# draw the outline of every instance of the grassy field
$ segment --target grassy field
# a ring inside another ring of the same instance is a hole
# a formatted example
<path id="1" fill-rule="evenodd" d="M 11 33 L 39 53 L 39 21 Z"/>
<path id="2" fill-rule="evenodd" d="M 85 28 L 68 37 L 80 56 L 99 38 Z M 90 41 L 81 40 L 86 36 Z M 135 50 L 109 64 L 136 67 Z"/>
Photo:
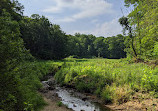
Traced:
<path id="1" fill-rule="evenodd" d="M 101 98 L 106 103 L 115 103 L 120 104 L 125 102 L 129 100 L 131 96 L 135 94 L 137 92 L 150 94 L 153 97 L 157 98 L 158 96 L 157 94 L 158 90 L 158 68 L 152 69 L 152 66 L 149 66 L 143 63 L 129 63 L 127 60 L 123 59 L 116 60 L 110 59 L 83 59 L 67 58 L 62 61 L 54 62 L 52 63 L 55 64 L 62 65 L 61 69 L 55 74 L 55 78 L 59 84 L 63 85 L 67 85 L 76 88 L 78 91 L 91 93 L 96 95 Z"/>

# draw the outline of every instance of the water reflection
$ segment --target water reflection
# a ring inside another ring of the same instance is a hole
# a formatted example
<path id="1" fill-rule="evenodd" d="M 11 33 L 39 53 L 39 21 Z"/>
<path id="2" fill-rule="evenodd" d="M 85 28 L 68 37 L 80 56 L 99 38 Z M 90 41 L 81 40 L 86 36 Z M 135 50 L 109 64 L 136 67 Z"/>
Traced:
<path id="1" fill-rule="evenodd" d="M 59 87 L 55 88 L 59 91 L 57 91 L 58 96 L 62 99 L 62 103 L 68 106 L 68 108 L 70 108 L 74 110 L 75 111 L 113 111 L 109 109 L 105 107 L 104 107 L 98 103 L 94 103 L 87 101 L 85 101 L 77 97 L 75 97 L 73 96 L 71 91 L 66 91 L 68 90 Z"/>

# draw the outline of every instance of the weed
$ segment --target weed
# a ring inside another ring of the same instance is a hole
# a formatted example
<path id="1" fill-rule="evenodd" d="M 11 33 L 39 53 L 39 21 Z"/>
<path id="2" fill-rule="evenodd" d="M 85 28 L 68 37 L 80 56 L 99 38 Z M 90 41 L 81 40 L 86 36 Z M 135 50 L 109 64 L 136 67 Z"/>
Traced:
<path id="1" fill-rule="evenodd" d="M 57 106 L 61 107 L 63 104 L 61 101 L 58 101 L 57 104 Z"/>
<path id="2" fill-rule="evenodd" d="M 73 59 L 69 58 L 68 57 L 69 61 L 65 62 L 60 70 L 56 73 L 55 77 L 59 84 L 71 85 L 80 91 L 85 92 L 87 92 L 95 94 L 103 99 L 106 103 L 110 102 L 114 102 L 120 104 L 129 100 L 130 96 L 134 94 L 134 92 L 143 91 L 148 92 L 152 91 L 157 92 L 158 90 L 158 71 L 156 68 L 154 69 L 142 63 L 140 63 L 134 64 L 136 63 L 129 64 L 128 60 L 124 59 L 119 60 L 107 59 L 81 59 L 71 58 Z"/>

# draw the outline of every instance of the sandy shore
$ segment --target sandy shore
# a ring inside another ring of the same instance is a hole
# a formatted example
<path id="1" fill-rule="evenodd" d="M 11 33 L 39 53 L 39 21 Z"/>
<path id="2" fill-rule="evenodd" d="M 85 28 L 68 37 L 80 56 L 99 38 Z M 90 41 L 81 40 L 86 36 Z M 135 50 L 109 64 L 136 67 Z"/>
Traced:
<path id="1" fill-rule="evenodd" d="M 67 107 L 62 106 L 60 107 L 58 106 L 56 101 L 55 100 L 53 101 L 49 99 L 48 100 L 45 96 L 44 99 L 47 103 L 48 105 L 44 107 L 44 109 L 40 111 L 73 111 L 70 109 L 65 108 Z"/>

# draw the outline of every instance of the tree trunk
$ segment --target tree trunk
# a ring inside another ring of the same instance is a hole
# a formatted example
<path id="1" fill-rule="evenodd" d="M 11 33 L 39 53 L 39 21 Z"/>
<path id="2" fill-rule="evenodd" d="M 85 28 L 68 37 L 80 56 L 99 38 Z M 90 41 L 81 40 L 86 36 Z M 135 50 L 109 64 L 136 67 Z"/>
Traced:
<path id="1" fill-rule="evenodd" d="M 132 30 L 130 26 L 129 28 L 129 35 L 132 40 L 132 41 L 131 45 L 134 53 L 134 57 L 137 57 L 137 55 L 134 45 L 134 37 L 132 35 Z"/>

